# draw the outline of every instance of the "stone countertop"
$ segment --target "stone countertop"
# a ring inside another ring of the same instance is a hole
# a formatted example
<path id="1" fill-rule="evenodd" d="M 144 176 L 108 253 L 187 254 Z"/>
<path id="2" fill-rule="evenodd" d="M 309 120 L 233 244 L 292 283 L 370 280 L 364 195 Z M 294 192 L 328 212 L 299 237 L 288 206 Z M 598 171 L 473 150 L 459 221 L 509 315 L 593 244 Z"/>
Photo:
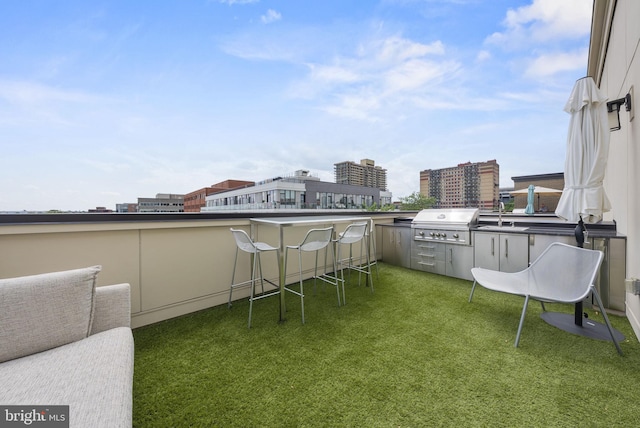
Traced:
<path id="1" fill-rule="evenodd" d="M 479 219 L 477 226 L 471 227 L 471 232 L 501 233 L 553 235 L 560 236 L 573 236 L 577 223 L 568 222 L 558 217 L 552 213 L 537 213 L 532 216 L 522 214 L 504 213 L 502 216 L 502 221 L 503 227 L 499 229 L 482 229 L 482 227 L 491 226 L 497 227 L 499 219 L 498 213 L 492 212 L 480 212 Z M 604 221 L 596 224 L 586 224 L 585 226 L 591 237 L 602 238 L 626 238 L 626 236 L 617 232 L 615 221 Z M 387 227 L 411 227 L 412 217 L 400 217 L 390 224 L 381 224 L 378 226 Z M 511 224 L 515 226 L 511 230 Z"/>
<path id="2" fill-rule="evenodd" d="M 530 234 L 552 235 L 563 236 L 573 236 L 577 223 L 564 221 L 554 214 L 536 214 L 532 216 L 508 213 L 502 215 L 502 228 L 483 229 L 483 227 L 490 226 L 497 226 L 499 221 L 499 217 L 497 213 L 482 214 L 481 212 L 479 219 L 478 225 L 470 229 L 476 232 Z M 585 224 L 585 227 L 591 237 L 612 238 L 626 238 L 626 236 L 617 232 L 615 221 L 604 221 L 594 224 Z M 511 231 L 511 224 L 515 227 Z"/>

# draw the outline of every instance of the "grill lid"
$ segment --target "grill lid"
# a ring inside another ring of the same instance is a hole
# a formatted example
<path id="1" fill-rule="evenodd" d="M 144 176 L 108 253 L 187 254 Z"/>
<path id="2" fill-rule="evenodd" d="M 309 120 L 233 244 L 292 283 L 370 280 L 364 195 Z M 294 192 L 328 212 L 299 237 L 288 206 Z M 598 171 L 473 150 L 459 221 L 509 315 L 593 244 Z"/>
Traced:
<path id="1" fill-rule="evenodd" d="M 453 227 L 468 228 L 478 222 L 479 208 L 460 208 L 458 209 L 425 209 L 420 211 L 414 218 L 412 222 L 412 227 Z"/>

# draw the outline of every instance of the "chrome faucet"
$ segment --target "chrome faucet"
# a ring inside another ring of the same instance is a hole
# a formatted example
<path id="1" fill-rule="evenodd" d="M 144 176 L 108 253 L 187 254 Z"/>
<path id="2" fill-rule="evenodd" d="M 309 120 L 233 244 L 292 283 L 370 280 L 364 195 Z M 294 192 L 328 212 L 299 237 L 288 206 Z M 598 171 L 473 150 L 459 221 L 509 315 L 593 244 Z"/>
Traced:
<path id="1" fill-rule="evenodd" d="M 505 203 L 501 202 L 499 204 L 499 214 L 498 227 L 502 227 L 502 214 L 505 208 L 504 204 Z"/>

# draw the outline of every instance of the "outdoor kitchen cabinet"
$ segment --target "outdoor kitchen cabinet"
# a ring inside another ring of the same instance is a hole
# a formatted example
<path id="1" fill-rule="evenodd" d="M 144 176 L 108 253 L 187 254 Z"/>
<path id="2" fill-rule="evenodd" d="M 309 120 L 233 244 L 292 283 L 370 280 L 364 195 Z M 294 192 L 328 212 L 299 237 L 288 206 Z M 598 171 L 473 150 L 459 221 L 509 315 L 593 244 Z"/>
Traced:
<path id="1" fill-rule="evenodd" d="M 517 272 L 523 270 L 528 267 L 529 257 L 529 237 L 525 234 L 501 233 L 474 232 L 474 265 L 478 267 L 505 272 Z"/>
<path id="2" fill-rule="evenodd" d="M 411 257 L 411 268 L 417 270 L 464 279 L 472 280 L 471 269 L 473 266 L 473 247 L 469 246 L 454 244 L 449 244 L 434 242 L 414 242 L 414 245 Z"/>
<path id="3" fill-rule="evenodd" d="M 464 246 L 451 244 L 447 244 L 445 248 L 445 274 L 448 276 L 469 280 L 473 280 L 473 276 L 471 274 L 471 268 L 473 267 L 474 249 L 470 246 Z"/>
<path id="4" fill-rule="evenodd" d="M 404 226 L 378 225 L 381 229 L 382 245 L 382 260 L 387 263 L 408 268 L 410 268 L 411 231 L 410 227 Z"/>

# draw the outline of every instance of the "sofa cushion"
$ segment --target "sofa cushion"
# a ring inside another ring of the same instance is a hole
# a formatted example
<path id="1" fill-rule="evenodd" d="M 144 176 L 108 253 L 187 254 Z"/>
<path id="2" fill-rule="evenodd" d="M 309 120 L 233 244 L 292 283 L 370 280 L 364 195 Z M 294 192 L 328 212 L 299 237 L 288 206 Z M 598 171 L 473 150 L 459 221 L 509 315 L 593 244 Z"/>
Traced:
<path id="1" fill-rule="evenodd" d="M 86 338 L 91 330 L 93 313 L 96 276 L 101 271 L 101 265 L 87 268 L 0 280 L 0 362 L 6 361 L 46 350 Z"/>
<path id="2" fill-rule="evenodd" d="M 132 426 L 132 393 L 134 362 L 134 343 L 131 329 L 123 326 L 93 335 L 83 340 L 53 349 L 0 364 L 0 378 L 2 382 L 0 389 L 0 404 L 5 405 L 69 405 L 69 416 L 70 427 L 112 428 Z"/>

